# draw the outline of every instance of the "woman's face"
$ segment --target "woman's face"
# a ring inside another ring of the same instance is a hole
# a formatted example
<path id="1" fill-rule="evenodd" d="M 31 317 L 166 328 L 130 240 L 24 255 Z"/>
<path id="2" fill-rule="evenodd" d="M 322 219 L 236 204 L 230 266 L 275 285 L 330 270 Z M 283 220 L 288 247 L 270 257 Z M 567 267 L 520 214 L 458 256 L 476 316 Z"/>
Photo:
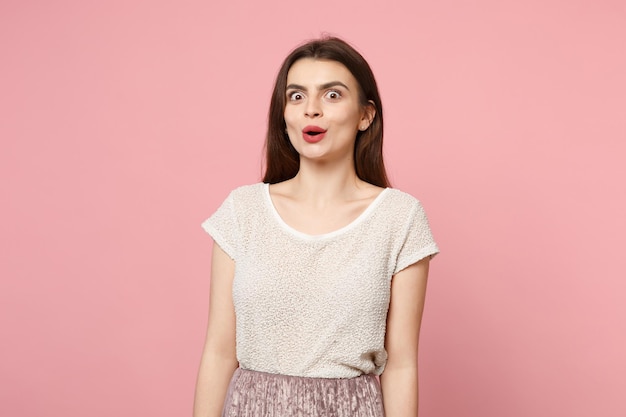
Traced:
<path id="1" fill-rule="evenodd" d="M 368 127 L 373 116 L 372 108 L 361 106 L 359 99 L 359 87 L 355 78 L 343 64 L 335 61 L 306 58 L 296 61 L 291 67 L 287 75 L 286 100 L 284 115 L 288 135 L 292 144 L 302 158 L 323 161 L 352 158 L 355 140 L 359 129 L 364 130 Z"/>

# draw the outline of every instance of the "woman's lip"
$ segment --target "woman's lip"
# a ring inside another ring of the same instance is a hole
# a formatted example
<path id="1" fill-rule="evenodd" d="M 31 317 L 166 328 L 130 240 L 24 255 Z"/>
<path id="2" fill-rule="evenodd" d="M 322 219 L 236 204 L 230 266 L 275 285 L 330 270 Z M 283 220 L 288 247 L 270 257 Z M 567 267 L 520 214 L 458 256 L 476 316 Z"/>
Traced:
<path id="1" fill-rule="evenodd" d="M 313 125 L 309 125 L 302 129 L 303 133 L 316 132 L 322 133 L 326 132 L 326 129 L 324 129 L 318 126 Z"/>
<path id="2" fill-rule="evenodd" d="M 324 130 L 320 133 L 313 135 L 312 135 L 305 131 L 303 131 L 303 138 L 306 142 L 311 143 L 316 143 L 320 141 L 324 138 L 325 134 Z"/>
<path id="3" fill-rule="evenodd" d="M 316 143 L 322 140 L 325 135 L 326 130 L 318 126 L 313 125 L 309 125 L 302 129 L 303 137 L 304 140 L 309 143 Z"/>

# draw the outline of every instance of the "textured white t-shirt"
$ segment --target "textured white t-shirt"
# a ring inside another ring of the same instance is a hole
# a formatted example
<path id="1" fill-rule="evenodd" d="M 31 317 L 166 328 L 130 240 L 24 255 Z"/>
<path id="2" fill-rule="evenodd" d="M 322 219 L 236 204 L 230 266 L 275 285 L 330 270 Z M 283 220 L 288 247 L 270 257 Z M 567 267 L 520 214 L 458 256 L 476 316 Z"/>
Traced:
<path id="1" fill-rule="evenodd" d="M 381 374 L 388 358 L 384 347 L 386 319 L 389 304 L 391 279 L 394 274 L 425 257 L 438 253 L 422 205 L 411 195 L 392 188 L 385 188 L 360 216 L 348 225 L 330 233 L 315 236 L 302 233 L 292 228 L 282 220 L 272 203 L 268 184 L 260 183 L 234 189 L 220 207 L 202 226 L 235 262 L 233 297 L 236 316 L 237 357 L 242 368 L 272 373 L 309 377 L 347 378 L 369 373 Z"/>

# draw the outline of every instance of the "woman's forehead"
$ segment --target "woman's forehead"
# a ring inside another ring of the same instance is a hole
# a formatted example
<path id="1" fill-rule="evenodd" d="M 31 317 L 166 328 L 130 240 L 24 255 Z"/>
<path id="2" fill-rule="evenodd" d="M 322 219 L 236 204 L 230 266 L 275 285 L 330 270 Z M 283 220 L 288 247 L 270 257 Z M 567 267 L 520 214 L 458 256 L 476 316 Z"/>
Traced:
<path id="1" fill-rule="evenodd" d="M 295 62 L 288 71 L 287 80 L 287 84 L 294 84 L 310 86 L 316 86 L 325 84 L 334 81 L 340 81 L 348 85 L 356 85 L 357 83 L 350 71 L 341 63 L 336 61 L 310 58 L 304 58 Z"/>

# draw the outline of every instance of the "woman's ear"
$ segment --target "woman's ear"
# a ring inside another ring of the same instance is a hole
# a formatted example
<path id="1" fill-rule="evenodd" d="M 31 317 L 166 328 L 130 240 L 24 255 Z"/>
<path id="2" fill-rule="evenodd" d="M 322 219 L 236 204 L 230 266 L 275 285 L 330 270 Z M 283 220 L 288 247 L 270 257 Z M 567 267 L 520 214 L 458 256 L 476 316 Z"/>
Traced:
<path id="1" fill-rule="evenodd" d="M 367 130 L 373 121 L 376 115 L 376 108 L 374 102 L 370 99 L 367 104 L 364 106 L 363 113 L 359 126 L 359 130 L 363 131 Z"/>

